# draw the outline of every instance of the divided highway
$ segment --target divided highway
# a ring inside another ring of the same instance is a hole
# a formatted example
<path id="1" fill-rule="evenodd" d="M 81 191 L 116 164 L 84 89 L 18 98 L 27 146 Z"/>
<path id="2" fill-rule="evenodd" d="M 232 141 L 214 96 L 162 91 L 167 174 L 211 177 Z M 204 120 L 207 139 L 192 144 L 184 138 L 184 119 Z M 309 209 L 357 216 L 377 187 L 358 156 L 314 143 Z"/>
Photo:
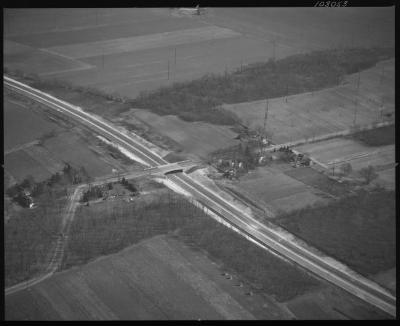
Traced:
<path id="1" fill-rule="evenodd" d="M 218 194 L 183 173 L 164 176 L 169 180 L 189 193 L 198 201 L 216 213 L 227 222 L 263 246 L 278 253 L 320 277 L 330 282 L 369 303 L 379 308 L 392 316 L 396 317 L 396 297 L 382 287 L 360 275 L 342 270 L 301 246 L 286 239 L 279 233 L 259 222 L 227 201 Z M 10 89 L 33 99 L 70 117 L 87 126 L 96 132 L 127 149 L 146 163 L 151 167 L 170 164 L 150 150 L 141 142 L 133 137 L 123 133 L 109 124 L 81 110 L 77 107 L 12 79 L 4 75 L 4 85 Z"/>

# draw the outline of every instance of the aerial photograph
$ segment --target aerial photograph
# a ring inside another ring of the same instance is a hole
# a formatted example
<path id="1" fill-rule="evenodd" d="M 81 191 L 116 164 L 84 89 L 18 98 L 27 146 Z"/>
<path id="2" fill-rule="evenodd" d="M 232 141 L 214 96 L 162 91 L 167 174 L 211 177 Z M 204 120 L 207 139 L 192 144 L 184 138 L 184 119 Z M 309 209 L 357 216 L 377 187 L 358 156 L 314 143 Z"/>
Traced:
<path id="1" fill-rule="evenodd" d="M 3 88 L 4 320 L 25 320 L 194 320 L 396 320 L 396 185 L 395 116 L 395 3 L 372 7 L 352 7 L 350 1 L 317 1 L 309 7 L 212 7 L 194 3 L 185 7 L 51 8 L 3 7 Z"/>

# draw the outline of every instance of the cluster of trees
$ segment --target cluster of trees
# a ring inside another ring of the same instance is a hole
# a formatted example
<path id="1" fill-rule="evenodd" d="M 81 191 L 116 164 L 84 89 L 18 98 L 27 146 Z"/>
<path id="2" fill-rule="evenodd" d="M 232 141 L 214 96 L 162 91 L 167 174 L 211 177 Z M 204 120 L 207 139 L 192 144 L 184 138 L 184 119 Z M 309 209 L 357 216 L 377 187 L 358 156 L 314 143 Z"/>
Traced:
<path id="1" fill-rule="evenodd" d="M 35 199 L 47 193 L 52 193 L 55 189 L 58 193 L 61 187 L 64 189 L 63 193 L 65 194 L 66 190 L 65 186 L 72 184 L 76 184 L 90 181 L 91 178 L 84 167 L 80 167 L 79 169 L 72 167 L 70 164 L 66 163 L 61 173 L 57 172 L 48 179 L 41 182 L 36 182 L 33 176 L 29 175 L 23 181 L 12 186 L 7 189 L 6 194 L 22 207 L 29 207 L 30 201 L 29 196 Z"/>
<path id="2" fill-rule="evenodd" d="M 102 198 L 104 194 L 103 187 L 101 186 L 90 186 L 88 190 L 84 191 L 80 200 L 80 202 L 84 203 L 85 201 L 86 203 L 90 200 L 101 198 Z"/>
<path id="3" fill-rule="evenodd" d="M 130 101 L 133 106 L 148 109 L 161 115 L 174 114 L 187 121 L 204 121 L 216 124 L 231 125 L 237 121 L 237 116 L 220 108 L 223 103 L 235 103 L 283 96 L 321 89 L 339 84 L 344 75 L 353 73 L 371 67 L 380 60 L 393 56 L 394 51 L 390 48 L 353 48 L 346 49 L 314 51 L 308 54 L 299 54 L 275 61 L 271 60 L 267 62 L 252 64 L 242 69 L 221 75 L 209 74 L 201 78 L 188 82 L 177 83 L 150 93 L 143 93 L 135 99 Z"/>
<path id="4" fill-rule="evenodd" d="M 121 184 L 128 190 L 132 192 L 134 195 L 138 193 L 139 191 L 135 185 L 131 182 L 129 182 L 124 178 L 121 179 Z"/>
<path id="5" fill-rule="evenodd" d="M 369 192 L 361 190 L 356 195 L 341 199 L 322 207 L 309 207 L 283 215 L 277 219 L 277 223 L 311 244 L 367 276 L 394 267 L 396 260 L 396 244 L 395 235 L 396 225 L 395 192 L 376 187 L 375 191 Z"/>
<path id="6" fill-rule="evenodd" d="M 376 172 L 374 167 L 370 165 L 361 169 L 360 168 L 359 174 L 364 178 L 365 182 L 367 185 L 371 183 L 372 181 L 378 177 L 378 175 Z"/>

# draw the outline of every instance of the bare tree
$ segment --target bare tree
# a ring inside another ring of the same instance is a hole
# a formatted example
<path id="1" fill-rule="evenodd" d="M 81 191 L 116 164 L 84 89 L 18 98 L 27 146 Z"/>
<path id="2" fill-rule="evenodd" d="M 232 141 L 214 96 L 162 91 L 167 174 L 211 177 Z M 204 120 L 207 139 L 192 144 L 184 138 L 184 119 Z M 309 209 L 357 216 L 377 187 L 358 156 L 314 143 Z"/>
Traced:
<path id="1" fill-rule="evenodd" d="M 374 167 L 369 165 L 368 167 L 362 168 L 359 172 L 359 173 L 365 180 L 366 184 L 369 184 L 370 182 L 378 177 L 378 175 L 376 172 Z"/>
<path id="2" fill-rule="evenodd" d="M 347 175 L 351 173 L 352 171 L 352 167 L 350 163 L 343 163 L 340 168 L 342 173 L 344 174 L 342 175 Z"/>

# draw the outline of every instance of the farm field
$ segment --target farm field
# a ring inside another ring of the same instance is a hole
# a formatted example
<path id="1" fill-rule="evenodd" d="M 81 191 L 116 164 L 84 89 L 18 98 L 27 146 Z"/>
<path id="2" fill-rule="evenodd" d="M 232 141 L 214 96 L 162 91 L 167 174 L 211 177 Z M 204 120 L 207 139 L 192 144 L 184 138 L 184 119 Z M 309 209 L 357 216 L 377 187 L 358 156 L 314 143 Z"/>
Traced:
<path id="1" fill-rule="evenodd" d="M 69 162 L 73 165 L 78 166 L 83 166 L 92 177 L 96 177 L 108 174 L 111 174 L 112 167 L 108 165 L 105 161 L 99 159 L 98 155 L 89 149 L 86 142 L 73 132 L 66 131 L 46 140 L 43 144 L 43 147 L 49 152 L 50 152 L 53 158 L 61 162 Z"/>
<path id="2" fill-rule="evenodd" d="M 385 271 L 395 266 L 396 258 L 396 248 L 395 225 L 396 220 L 395 205 L 395 191 L 378 190 L 371 192 L 362 191 L 350 197 L 340 199 L 323 207 L 309 208 L 282 215 L 276 220 L 278 224 L 285 228 L 300 238 L 331 256 L 343 262 L 356 271 L 366 276 L 372 276 L 379 272 Z"/>
<path id="3" fill-rule="evenodd" d="M 201 122 L 186 122 L 175 116 L 162 116 L 143 110 L 130 110 L 128 117 L 131 113 L 136 118 L 144 122 L 154 128 L 157 132 L 170 138 L 181 146 L 186 154 L 194 154 L 201 158 L 206 158 L 208 154 L 222 148 L 229 147 L 237 144 L 240 141 L 233 139 L 238 135 L 226 126 L 219 126 Z"/>
<path id="4" fill-rule="evenodd" d="M 126 249 L 117 254 L 101 258 L 87 265 L 60 273 L 27 290 L 8 296 L 6 302 L 6 320 L 37 319 L 56 320 L 75 319 L 73 320 L 127 319 L 255 319 L 288 318 L 286 313 L 270 300 L 268 304 L 269 310 L 262 309 L 263 299 L 256 295 L 250 298 L 245 297 L 243 288 L 233 287 L 230 281 L 221 276 L 219 268 L 199 252 L 193 251 L 181 243 L 171 238 L 162 236 L 153 238 Z"/>
<path id="5" fill-rule="evenodd" d="M 295 148 L 301 152 L 308 153 L 319 161 L 332 167 L 336 162 L 340 162 L 336 165 L 338 166 L 343 162 L 347 162 L 351 164 L 354 170 L 358 170 L 369 165 L 378 166 L 393 163 L 395 162 L 395 144 L 377 147 L 370 147 L 362 144 L 362 143 L 349 139 L 336 138 L 319 142 L 312 144 L 303 145 Z"/>
<path id="6" fill-rule="evenodd" d="M 31 109 L 29 102 L 5 93 L 4 112 L 4 134 L 5 158 L 4 162 L 5 170 L 9 182 L 19 182 L 29 175 L 33 176 L 36 181 L 42 181 L 48 178 L 53 174 L 62 170 L 65 162 L 69 162 L 78 167 L 84 166 L 90 175 L 94 177 L 110 174 L 113 167 L 123 170 L 127 168 L 115 158 L 111 157 L 106 149 L 97 146 L 99 141 L 93 143 L 94 137 L 90 137 L 79 128 L 71 129 L 71 125 L 65 124 L 65 121 L 44 112 L 43 108 L 39 108 L 36 103 Z M 130 168 L 138 165 L 130 163 Z"/>
<path id="7" fill-rule="evenodd" d="M 286 175 L 299 181 L 305 184 L 313 187 L 333 196 L 338 197 L 348 195 L 350 190 L 351 186 L 344 183 L 340 183 L 336 181 L 331 179 L 323 173 L 311 167 L 301 167 L 299 168 L 291 169 L 284 172 Z"/>
<path id="8" fill-rule="evenodd" d="M 374 67 L 360 72 L 359 90 L 357 90 L 358 74 L 347 75 L 344 82 L 339 86 L 314 92 L 288 96 L 286 102 L 286 97 L 275 98 L 269 100 L 269 108 L 267 128 L 272 134 L 271 140 L 276 143 L 283 143 L 303 139 L 311 139 L 322 135 L 349 129 L 353 126 L 355 114 L 356 112 L 356 125 L 364 125 L 382 121 L 394 121 L 394 96 L 395 92 L 394 81 L 394 59 L 380 62 Z M 263 124 L 265 112 L 266 100 L 224 105 L 223 107 L 237 114 L 244 124 L 254 128 Z M 385 114 L 391 114 L 390 118 Z"/>
<path id="9" fill-rule="evenodd" d="M 4 150 L 6 151 L 18 146 L 31 142 L 39 138 L 44 134 L 54 130 L 57 131 L 62 130 L 57 124 L 53 123 L 36 113 L 26 105 L 17 101 L 15 101 L 3 93 L 4 97 L 4 116 L 3 114 L 4 122 Z"/>
<path id="10" fill-rule="evenodd" d="M 339 169 L 344 162 L 351 164 L 353 172 L 352 176 L 356 176 L 357 171 L 370 165 L 377 169 L 378 177 L 373 183 L 378 183 L 389 189 L 395 189 L 395 171 L 394 167 L 395 161 L 395 144 L 375 147 L 365 145 L 359 141 L 342 138 L 334 138 L 329 140 L 299 146 L 295 148 L 301 152 L 309 153 L 312 157 L 332 168 Z"/>
<path id="11" fill-rule="evenodd" d="M 372 278 L 377 282 L 381 284 L 385 287 L 389 289 L 394 293 L 396 293 L 396 268 L 392 268 L 388 270 L 380 273 L 379 273 Z"/>
<path id="12" fill-rule="evenodd" d="M 235 187 L 237 191 L 261 201 L 272 207 L 277 213 L 282 212 L 286 212 L 301 208 L 310 205 L 326 203 L 330 197 L 313 187 L 295 179 L 281 171 L 271 167 L 258 167 L 256 170 L 242 177 Z"/>
<path id="13" fill-rule="evenodd" d="M 267 60 L 273 57 L 279 58 L 316 49 L 330 48 L 334 46 L 392 46 L 394 42 L 394 12 L 391 8 L 348 8 L 326 12 L 321 8 L 299 8 L 294 9 L 267 8 L 205 8 L 205 14 L 199 16 L 183 15 L 174 9 L 162 8 L 145 8 L 141 9 L 93 9 L 7 10 L 5 14 L 5 40 L 14 43 L 5 49 L 5 67 L 15 68 L 45 76 L 67 80 L 79 85 L 93 86 L 134 98 L 141 91 L 153 90 L 176 81 L 190 80 L 208 73 L 219 73 L 237 68 L 242 64 Z M 28 46 L 32 48 L 15 53 L 11 49 Z M 122 39 L 136 41 L 126 45 L 120 47 Z M 29 56 L 37 65 L 23 63 Z M 51 63 L 51 67 L 42 65 L 45 59 Z M 91 49 L 79 54 L 77 48 Z M 192 35 L 193 31 L 202 31 Z M 160 39 L 158 33 L 164 33 Z"/>
<path id="14" fill-rule="evenodd" d="M 50 177 L 52 173 L 48 168 L 48 167 L 43 165 L 39 162 L 32 158 L 26 151 L 22 150 L 8 154 L 5 158 L 4 163 L 4 167 L 7 173 L 11 174 L 14 179 L 18 182 L 21 182 L 27 175 L 32 175 L 36 181 L 42 181 Z"/>

